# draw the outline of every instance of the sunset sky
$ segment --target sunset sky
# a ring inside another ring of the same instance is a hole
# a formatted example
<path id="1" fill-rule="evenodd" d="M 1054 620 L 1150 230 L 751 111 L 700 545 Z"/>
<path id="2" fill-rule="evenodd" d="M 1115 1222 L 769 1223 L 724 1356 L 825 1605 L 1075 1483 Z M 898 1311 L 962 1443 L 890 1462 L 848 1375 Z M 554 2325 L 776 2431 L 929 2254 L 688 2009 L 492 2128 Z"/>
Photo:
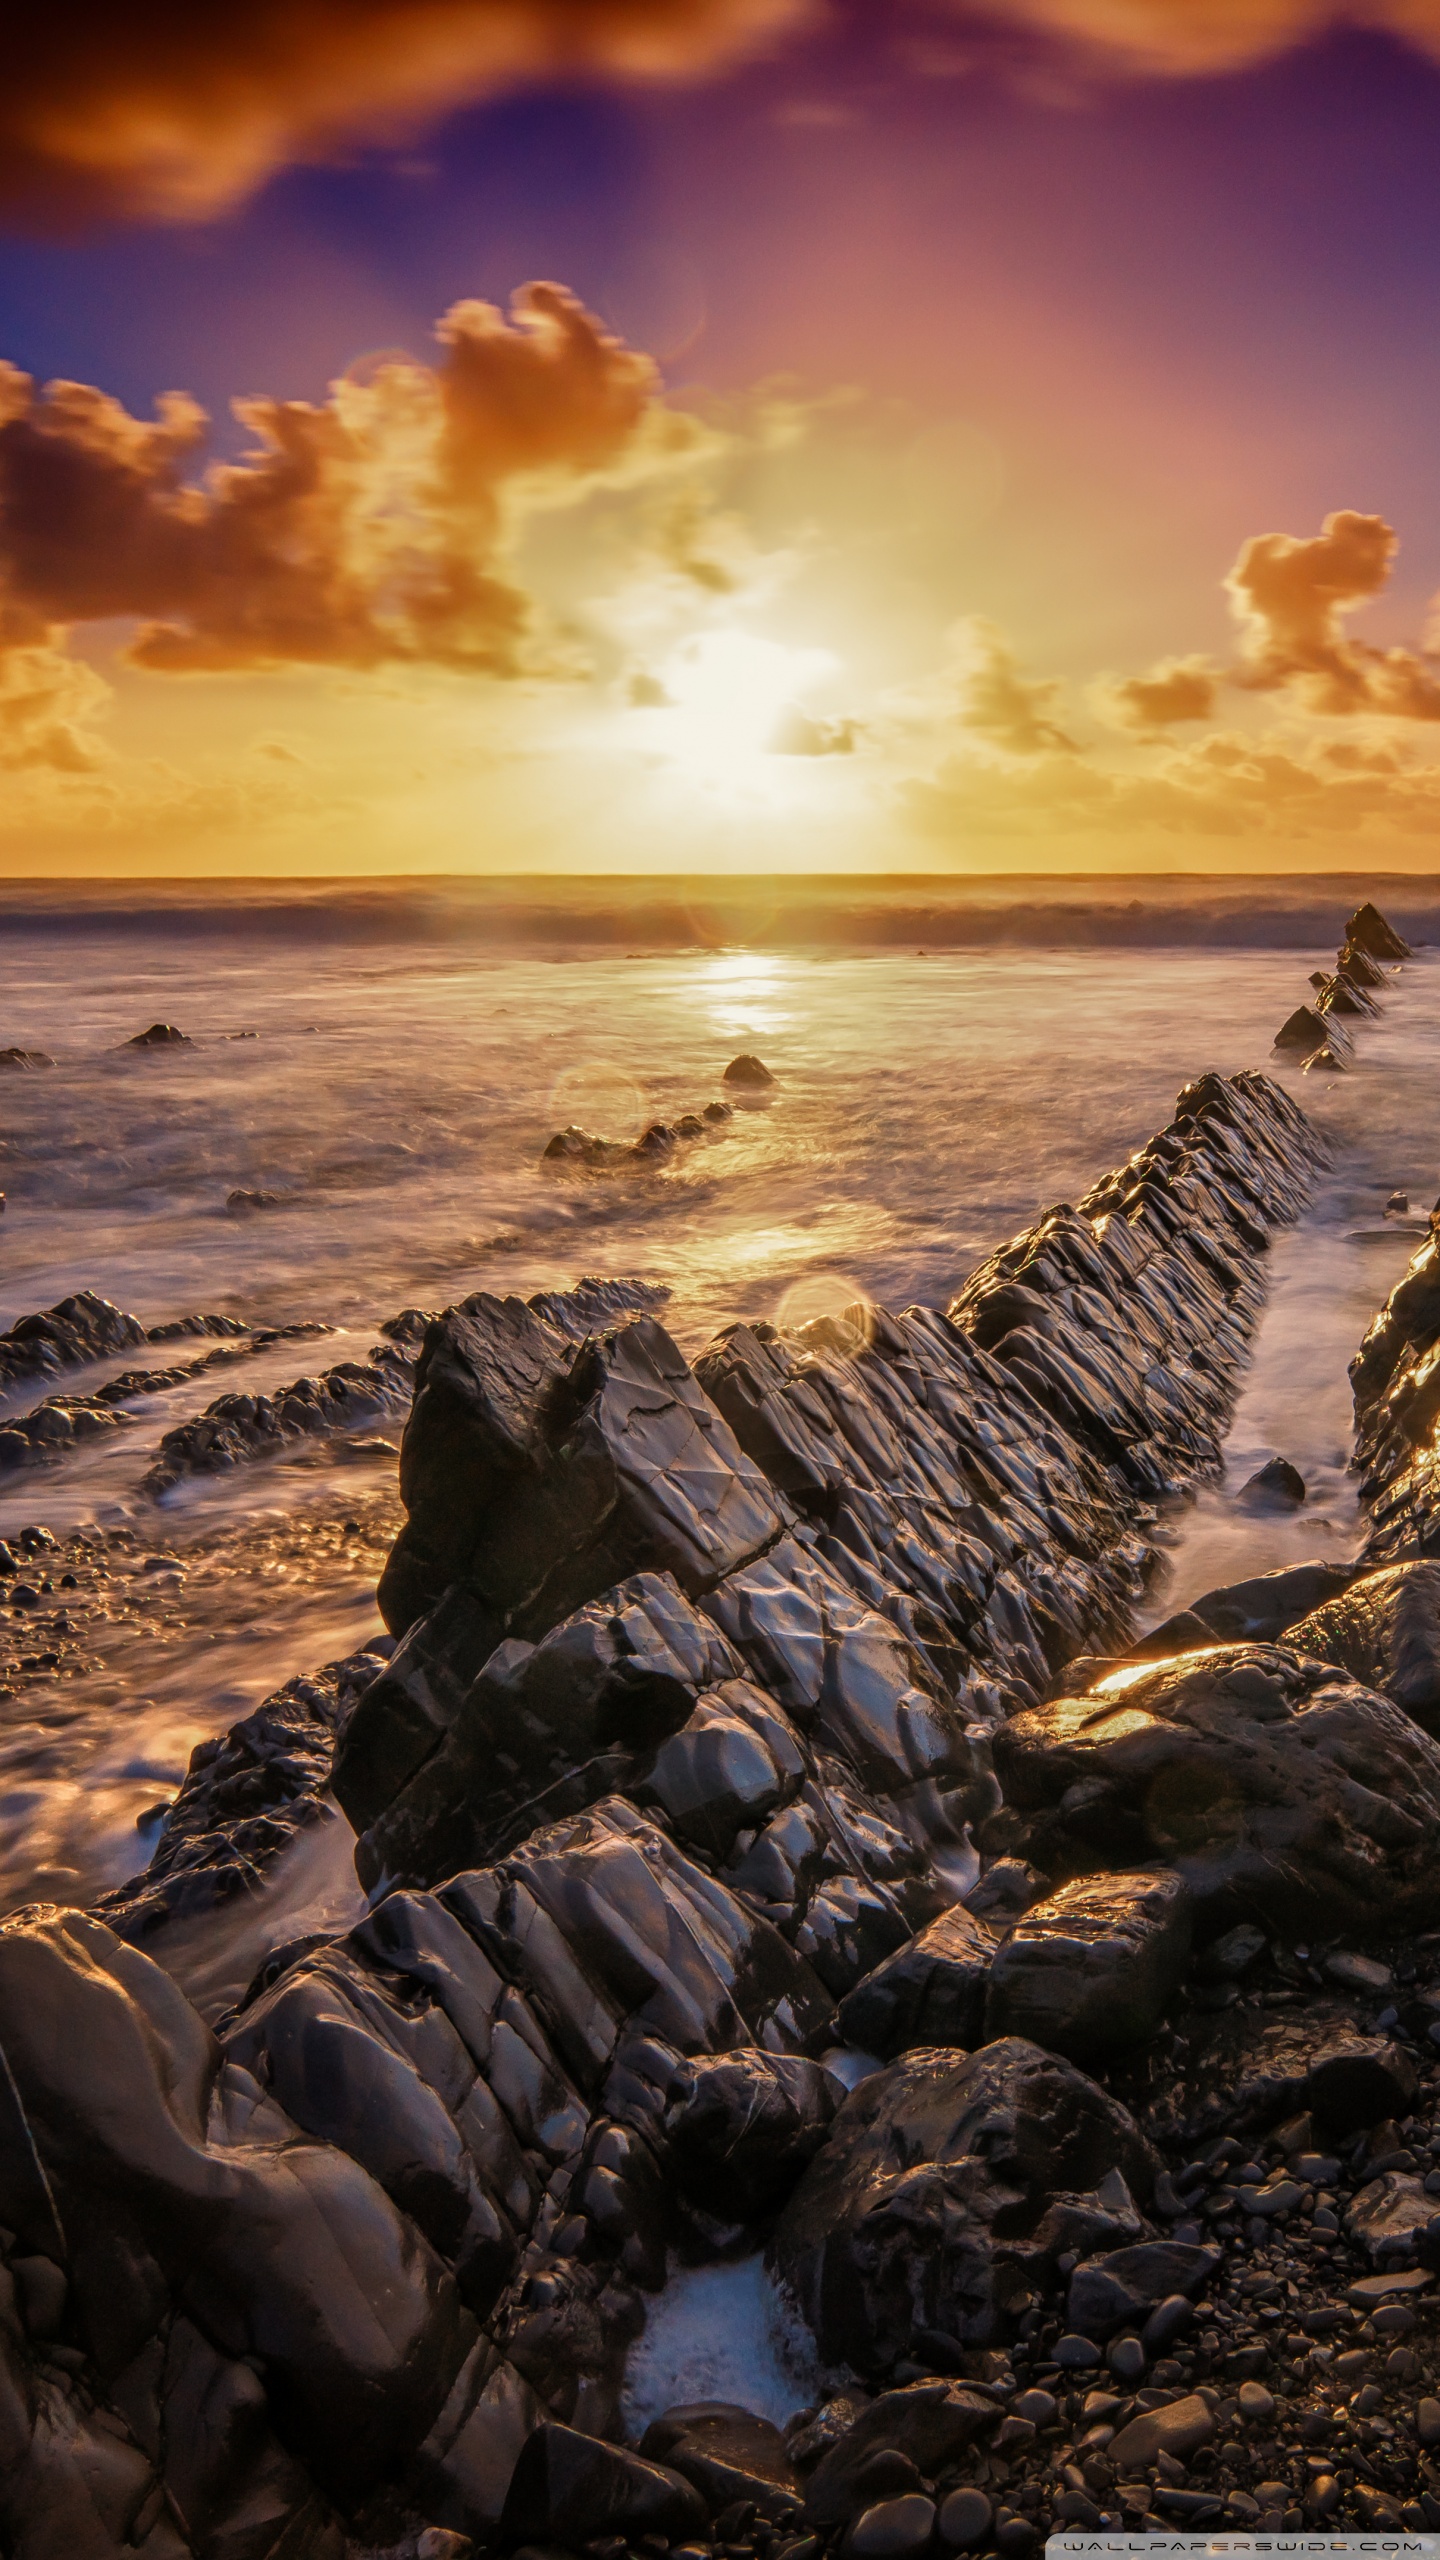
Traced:
<path id="1" fill-rule="evenodd" d="M 0 115 L 0 861 L 8 874 L 807 869 L 1440 869 L 1440 78 L 1440 0 L 993 0 L 266 0 L 204 9 L 89 2 L 12 40 Z"/>

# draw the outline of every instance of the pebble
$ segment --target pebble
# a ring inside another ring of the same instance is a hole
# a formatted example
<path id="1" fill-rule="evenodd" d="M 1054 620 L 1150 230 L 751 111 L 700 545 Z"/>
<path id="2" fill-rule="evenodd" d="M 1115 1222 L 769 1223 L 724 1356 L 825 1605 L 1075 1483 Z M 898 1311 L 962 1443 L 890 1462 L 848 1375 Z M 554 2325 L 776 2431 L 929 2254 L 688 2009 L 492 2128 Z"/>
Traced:
<path id="1" fill-rule="evenodd" d="M 1010 2406 L 1015 2416 L 1029 2421 L 1038 2428 L 1047 2428 L 1055 2424 L 1058 2416 L 1058 2405 L 1054 2396 L 1048 2391 L 1035 2386 L 1017 2394 Z"/>
<path id="2" fill-rule="evenodd" d="M 1429 2444 L 1440 2443 L 1440 2399 L 1427 2395 L 1419 2401 L 1416 2410 L 1416 2429 L 1422 2443 Z"/>
<path id="3" fill-rule="evenodd" d="M 1060 2337 L 1053 2350 L 1054 2360 L 1063 2370 L 1083 2370 L 1100 2363 L 1100 2349 L 1089 2339 L 1073 2333 Z"/>
<path id="4" fill-rule="evenodd" d="M 1108 2453 L 1118 2469 L 1148 2469 L 1162 2452 L 1175 2460 L 1189 2455 L 1214 2434 L 1214 2416 L 1206 2400 L 1195 2394 L 1168 2405 L 1141 2413 L 1117 2433 Z"/>
<path id="5" fill-rule="evenodd" d="M 1276 2404 L 1273 2394 L 1255 2379 L 1242 2382 L 1237 2398 L 1240 2413 L 1248 2421 L 1258 2421 L 1272 2418 Z"/>
<path id="6" fill-rule="evenodd" d="M 1138 2338 L 1130 2336 L 1114 2339 L 1107 2350 L 1106 2359 L 1109 2370 L 1116 2380 L 1126 2387 L 1134 2387 L 1142 2380 L 1147 2369 L 1147 2359 L 1144 2347 Z"/>
<path id="7" fill-rule="evenodd" d="M 846 2545 L 855 2560 L 905 2560 L 905 2555 L 924 2551 L 932 2537 L 937 2519 L 933 2500 L 919 2493 L 910 2493 L 875 2504 L 864 2512 L 850 2530 Z"/>
<path id="8" fill-rule="evenodd" d="M 956 2489 L 946 2497 L 939 2509 L 938 2522 L 940 2537 L 947 2547 L 955 2551 L 969 2550 L 989 2534 L 993 2513 L 991 2502 L 984 2492 L 974 2487 Z M 1044 2397 L 1049 2395 L 1036 2394 L 1029 2396 Z"/>

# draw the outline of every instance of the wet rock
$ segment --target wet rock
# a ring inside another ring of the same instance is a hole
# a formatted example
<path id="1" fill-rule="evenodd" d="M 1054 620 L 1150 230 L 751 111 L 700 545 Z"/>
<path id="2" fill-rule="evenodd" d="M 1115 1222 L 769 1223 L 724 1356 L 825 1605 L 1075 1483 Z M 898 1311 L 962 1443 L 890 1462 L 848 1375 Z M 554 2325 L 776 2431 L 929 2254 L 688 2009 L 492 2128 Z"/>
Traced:
<path id="1" fill-rule="evenodd" d="M 1276 1050 L 1307 1058 L 1326 1047 L 1328 1025 L 1325 1017 L 1311 1007 L 1300 1006 L 1288 1017 L 1276 1035 L 1273 1045 Z"/>
<path id="2" fill-rule="evenodd" d="M 837 2011 L 837 2031 L 846 2042 L 885 2060 L 918 2046 L 957 2045 L 968 2049 L 983 2041 L 986 1988 L 1000 1933 L 958 1903 L 881 1964 L 848 1994 Z"/>
<path id="3" fill-rule="evenodd" d="M 926 2380 L 880 2394 L 852 2423 L 822 2459 L 807 2483 L 804 2520 L 822 2534 L 837 2530 L 868 2502 L 867 2478 L 873 2478 L 876 2455 L 902 2455 L 922 2476 L 931 2477 L 956 2461 L 970 2445 L 986 2440 L 998 2425 L 1002 2413 L 994 2401 L 961 2383 Z"/>
<path id="4" fill-rule="evenodd" d="M 722 2220 L 751 2223 L 780 2204 L 824 2141 L 843 2091 L 821 2066 L 803 2057 L 743 2051 L 694 2058 L 677 2079 L 663 2124 L 676 2190 L 685 2201 Z"/>
<path id="5" fill-rule="evenodd" d="M 1376 2266 L 1408 2262 L 1413 2256 L 1416 2239 L 1437 2216 L 1437 2200 L 1425 2192 L 1423 2181 L 1414 2175 L 1392 2170 L 1370 2180 L 1353 2199 L 1345 2216 L 1346 2234 L 1364 2248 Z"/>
<path id="6" fill-rule="evenodd" d="M 1154 2161 L 1126 2112 L 1070 2064 L 1010 2037 L 965 2058 L 946 2050 L 915 2053 L 863 2082 L 851 2095 L 778 2221 L 772 2260 L 814 2330 L 823 2355 L 866 2373 L 884 2373 L 902 2356 L 917 2325 L 962 2344 L 979 2345 L 1009 2334 L 1062 2251 L 1094 2251 L 1141 2235 L 1134 2199 L 1148 2199 Z"/>
<path id="7" fill-rule="evenodd" d="M 151 1500 L 160 1500 L 188 1476 L 223 1473 L 239 1465 L 278 1457 L 299 1440 L 367 1430 L 408 1410 L 411 1396 L 411 1363 L 389 1343 L 379 1346 L 366 1363 L 344 1361 L 315 1377 L 303 1377 L 267 1395 L 226 1394 L 196 1416 L 165 1432 L 139 1489 Z"/>
<path id="8" fill-rule="evenodd" d="M 54 1059 L 45 1052 L 12 1046 L 0 1049 L 0 1070 L 31 1071 L 55 1065 Z"/>
<path id="9" fill-rule="evenodd" d="M 995 1762 L 1009 1806 L 1025 1817 L 1031 1854 L 1053 1873 L 1084 1874 L 1119 1859 L 1173 1864 L 1192 1890 L 1198 1918 L 1215 1928 L 1243 1914 L 1298 1935 L 1309 1926 L 1391 1932 L 1425 1924 L 1439 1911 L 1434 1861 L 1440 1834 L 1440 1748 L 1391 1702 L 1333 1668 L 1280 1647 L 1221 1647 L 1075 1698 L 1058 1698 L 1011 1719 L 994 1737 Z"/>
<path id="10" fill-rule="evenodd" d="M 1368 900 L 1362 904 L 1348 920 L 1345 931 L 1345 945 L 1378 961 L 1398 961 L 1411 956 L 1411 947 Z"/>
<path id="11" fill-rule="evenodd" d="M 752 2502 L 758 2514 L 779 2523 L 798 2510 L 803 2492 L 779 2428 L 743 2407 L 718 2401 L 680 2405 L 650 2423 L 640 2443 L 640 2456 L 680 2474 L 699 2492 L 712 2516 L 741 2500 Z"/>
<path id="12" fill-rule="evenodd" d="M 728 1064 L 724 1072 L 723 1081 L 729 1085 L 755 1090 L 771 1087 L 775 1082 L 775 1077 L 759 1058 L 750 1053 L 741 1053 Z"/>
<path id="13" fill-rule="evenodd" d="M 843 2548 L 857 2560 L 909 2560 L 909 2555 L 922 2553 L 930 2545 L 936 2525 L 935 2501 L 921 2493 L 913 2492 L 872 2505 L 853 2523 Z"/>
<path id="14" fill-rule="evenodd" d="M 706 2506 L 698 2491 L 675 2471 L 553 2421 L 545 2421 L 532 2432 L 517 2463 L 499 2526 L 499 2539 L 504 2547 L 555 2542 L 574 2550 L 608 2534 L 663 2535 L 673 2542 L 706 2532 Z"/>
<path id="15" fill-rule="evenodd" d="M 1117 2470 L 1143 2470 L 1156 2463 L 1162 2454 L 1180 2462 L 1212 2438 L 1215 2428 L 1214 2416 L 1206 2399 L 1192 2394 L 1169 2405 L 1139 2414 L 1117 2433 L 1108 2449 L 1108 2457 Z"/>
<path id="16" fill-rule="evenodd" d="M 1357 1567 L 1316 1559 L 1206 1592 L 1190 1604 L 1191 1612 L 1206 1624 L 1221 1641 L 1274 1641 L 1319 1607 L 1342 1594 L 1356 1577 Z"/>
<path id="17" fill-rule="evenodd" d="M 1220 2252 L 1202 2245 L 1171 2242 L 1138 2243 L 1078 2265 L 1069 2279 L 1067 2315 L 1073 2329 L 1086 2338 L 1103 2342 L 1123 2327 L 1142 2327 L 1150 2312 L 1170 2296 L 1196 2297 L 1221 2263 Z"/>
<path id="18" fill-rule="evenodd" d="M 1080 2063 L 1121 2052 L 1153 2035 L 1188 1965 L 1191 1943 L 1190 1897 L 1179 1876 L 1169 1869 L 1076 1879 L 1020 1917 L 993 1957 L 985 1997 L 986 2036 L 1022 2036 Z"/>
<path id="19" fill-rule="evenodd" d="M 1241 1488 L 1237 1501 L 1244 1507 L 1257 1510 L 1297 1508 L 1307 1499 L 1307 1489 L 1303 1478 L 1288 1460 L 1277 1456 L 1266 1462 Z"/>
<path id="20" fill-rule="evenodd" d="M 1381 1689 L 1429 1731 L 1440 1732 L 1440 1563 L 1420 1561 L 1398 1565 L 1353 1581 L 1348 1590 L 1295 1622 L 1288 1639 L 1295 1649 L 1334 1663 L 1368 1687 Z"/>
<path id="21" fill-rule="evenodd" d="M 127 1048 L 153 1049 L 193 1044 L 188 1036 L 172 1024 L 157 1021 L 144 1031 L 132 1036 L 122 1045 Z"/>
<path id="22" fill-rule="evenodd" d="M 1416 2093 L 1416 2068 L 1406 2050 L 1386 2036 L 1362 2031 L 1339 2002 L 1316 1995 L 1305 2012 L 1267 2018 L 1264 2012 L 1229 2010 L 1211 2021 L 1203 2035 L 1193 2035 L 1184 2077 L 1171 2088 L 1175 2137 L 1201 2141 L 1222 2132 L 1239 2136 L 1311 2114 L 1329 2141 L 1406 2113 Z"/>
<path id="23" fill-rule="evenodd" d="M 23 1316 L 0 1335 L 0 1391 L 8 1393 L 23 1384 L 121 1352 L 148 1339 L 140 1321 L 89 1290 L 63 1298 L 51 1308 Z"/>

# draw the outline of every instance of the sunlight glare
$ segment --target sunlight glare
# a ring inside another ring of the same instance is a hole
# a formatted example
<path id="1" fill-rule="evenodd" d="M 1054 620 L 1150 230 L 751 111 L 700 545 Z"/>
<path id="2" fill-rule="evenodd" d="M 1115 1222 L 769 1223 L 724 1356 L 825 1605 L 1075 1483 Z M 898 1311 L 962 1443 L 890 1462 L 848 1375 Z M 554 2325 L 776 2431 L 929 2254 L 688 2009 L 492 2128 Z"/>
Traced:
<path id="1" fill-rule="evenodd" d="M 674 759 L 697 773 L 732 779 L 737 763 L 768 758 L 784 714 L 805 693 L 839 664 L 828 650 L 795 648 L 737 629 L 707 631 L 678 650 L 660 671 L 668 708 L 656 716 L 663 721 L 667 750 Z M 781 772 L 792 760 L 776 756 Z"/>

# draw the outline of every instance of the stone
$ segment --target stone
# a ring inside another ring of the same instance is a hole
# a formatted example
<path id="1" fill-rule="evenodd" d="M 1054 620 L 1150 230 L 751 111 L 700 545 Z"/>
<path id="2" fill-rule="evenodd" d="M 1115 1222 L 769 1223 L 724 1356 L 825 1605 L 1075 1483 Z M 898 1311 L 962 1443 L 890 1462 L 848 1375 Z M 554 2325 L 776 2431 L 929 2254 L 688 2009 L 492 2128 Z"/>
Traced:
<path id="1" fill-rule="evenodd" d="M 1345 931 L 1345 945 L 1380 961 L 1399 961 L 1411 956 L 1411 947 L 1371 902 L 1365 901 L 1348 920 Z"/>
<path id="2" fill-rule="evenodd" d="M 1276 2403 L 1273 2394 L 1256 2379 L 1242 2381 L 1237 2396 L 1237 2404 L 1241 2418 L 1250 2423 L 1262 2423 L 1274 2417 Z"/>
<path id="3" fill-rule="evenodd" d="M 729 1085 L 755 1090 L 772 1087 L 776 1081 L 773 1074 L 754 1054 L 742 1053 L 730 1062 L 724 1071 L 723 1081 Z"/>
<path id="4" fill-rule="evenodd" d="M 964 2487 L 952 2491 L 940 2504 L 937 2520 L 940 2537 L 948 2549 L 959 2551 L 970 2550 L 982 2542 L 989 2533 L 993 2518 L 992 2502 L 981 2489 Z"/>
<path id="5" fill-rule="evenodd" d="M 927 2479 L 952 2465 L 970 2445 L 991 2435 L 1002 2415 L 995 2402 L 974 2389 L 949 2381 L 922 2381 L 882 2393 L 863 2410 L 824 2455 L 808 2481 L 804 2510 L 805 2522 L 820 2533 L 832 2533 L 868 2502 L 863 2480 L 874 2457 L 881 2452 L 905 2455 Z"/>
<path id="6" fill-rule="evenodd" d="M 1290 1014 L 1275 1036 L 1273 1046 L 1278 1051 L 1291 1053 L 1298 1057 L 1307 1058 L 1325 1046 L 1327 1037 L 1327 1024 L 1325 1018 L 1311 1007 L 1300 1006 Z"/>
<path id="7" fill-rule="evenodd" d="M 1298 1508 L 1308 1496 L 1304 1479 L 1291 1463 L 1277 1455 L 1268 1461 L 1240 1488 L 1237 1500 L 1242 1507 L 1259 1510 Z"/>
<path id="8" fill-rule="evenodd" d="M 1201 1924 L 1226 1926 L 1238 1912 L 1295 1937 L 1308 1928 L 1395 1932 L 1428 1924 L 1440 1911 L 1440 1747 L 1389 1700 L 1333 1668 L 1279 1646 L 1246 1645 L 1114 1677 L 1080 1698 L 1059 1697 L 1012 1717 L 994 1735 L 993 1752 L 1009 1809 L 1024 1820 L 1028 1853 L 1053 1873 L 1083 1875 L 1115 1861 L 1169 1863 L 1187 1883 Z"/>
<path id="9" fill-rule="evenodd" d="M 1366 2249 L 1374 2264 L 1382 2265 L 1391 2260 L 1405 2261 L 1412 2257 L 1417 2234 L 1427 2229 L 1437 2214 L 1437 2200 L 1427 2195 L 1420 2177 L 1392 2170 L 1370 2180 L 1354 2197 L 1345 2215 L 1345 2229 L 1350 2238 Z"/>
<path id="10" fill-rule="evenodd" d="M 998 1941 L 997 1933 L 963 1904 L 956 1904 L 881 1964 L 847 1995 L 837 2011 L 837 2030 L 846 2042 L 882 2059 L 889 2059 L 917 2045 L 972 2047 L 983 2040 L 986 1986 Z"/>
<path id="11" fill-rule="evenodd" d="M 816 2063 L 799 2056 L 772 2055 L 753 2049 L 695 2057 L 677 2078 L 664 2123 L 669 2162 L 678 2194 L 687 2202 L 723 2220 L 751 2222 L 774 2210 L 790 2192 L 803 2169 L 823 2144 L 842 2094 L 841 2085 Z"/>
<path id="12" fill-rule="evenodd" d="M 1190 1604 L 1191 1611 L 1222 1641 L 1275 1641 L 1302 1619 L 1344 1592 L 1356 1578 L 1356 1567 L 1315 1559 L 1206 1592 Z"/>
<path id="13" fill-rule="evenodd" d="M 497 2536 L 504 2547 L 553 2540 L 574 2550 L 610 2532 L 634 2538 L 655 2533 L 675 2542 L 706 2531 L 707 2511 L 700 2493 L 676 2471 L 549 2419 L 534 2428 L 517 2460 Z"/>
<path id="14" fill-rule="evenodd" d="M 1361 2278 L 1347 2288 L 1346 2299 L 1353 2307 L 1371 2314 L 1382 2305 L 1402 2300 L 1430 2290 L 1435 2282 L 1434 2274 L 1424 2268 L 1407 2268 Z"/>
<path id="15" fill-rule="evenodd" d="M 711 2514 L 718 2515 L 739 2499 L 752 2502 L 757 2512 L 773 2522 L 782 2522 L 801 2505 L 802 2488 L 779 2428 L 741 2406 L 716 2401 L 677 2406 L 649 2424 L 639 2446 L 641 2457 L 676 2472 L 698 2490 Z"/>
<path id="16" fill-rule="evenodd" d="M 1178 1874 L 1164 1869 L 1077 1879 L 1020 1917 L 995 1954 L 985 1991 L 986 2036 L 1021 2035 L 1081 2063 L 1109 2057 L 1152 2036 L 1188 1965 L 1191 1943 L 1190 1898 Z"/>
<path id="17" fill-rule="evenodd" d="M 0 1069 L 31 1071 L 55 1065 L 54 1059 L 46 1053 L 21 1047 L 11 1046 L 0 1050 Z"/>
<path id="18" fill-rule="evenodd" d="M 1395 1982 L 1391 1968 L 1378 1960 L 1348 1951 L 1338 1951 L 1325 1958 L 1324 1970 L 1335 1981 L 1361 1991 L 1376 1994 L 1390 1990 Z"/>
<path id="19" fill-rule="evenodd" d="M 189 1037 L 172 1024 L 157 1021 L 142 1032 L 131 1036 L 122 1046 L 129 1048 L 140 1048 L 149 1049 L 193 1044 Z"/>
<path id="20" fill-rule="evenodd" d="M 878 2503 L 865 2511 L 853 2524 L 842 2548 L 859 2560 L 909 2560 L 909 2556 L 925 2551 L 932 2539 L 936 2522 L 935 2502 L 930 2497 L 915 2492 Z"/>
<path id="21" fill-rule="evenodd" d="M 1139 2414 L 1118 2432 L 1106 2452 L 1117 2470 L 1143 2470 L 1153 2465 L 1161 2454 L 1182 2462 L 1213 2436 L 1216 2420 L 1207 2401 L 1195 2393 L 1165 2406 Z"/>
<path id="22" fill-rule="evenodd" d="M 1440 1562 L 1418 1560 L 1393 1566 L 1353 1581 L 1347 1590 L 1295 1622 L 1286 1639 L 1295 1649 L 1334 1663 L 1366 1686 L 1383 1691 L 1428 1730 L 1440 1734 Z"/>
<path id="23" fill-rule="evenodd" d="M 1416 2430 L 1421 2442 L 1427 2445 L 1440 2444 L 1440 2399 L 1427 2395 L 1418 2402 L 1415 2413 Z"/>
<path id="24" fill-rule="evenodd" d="M 1070 2064 L 1018 2038 L 1005 2038 L 965 2058 L 947 2049 L 917 2051 L 862 2082 L 837 2113 L 828 2142 L 811 2163 L 780 2216 L 770 2246 L 771 2261 L 817 2337 L 822 2357 L 881 2375 L 906 2353 L 917 2325 L 969 2347 L 1006 2337 L 1067 2248 L 1087 2254 L 1142 2235 L 1135 2199 L 1148 2200 L 1155 2162 L 1125 2110 Z"/>
<path id="25" fill-rule="evenodd" d="M 1070 2275 L 1066 2308 L 1071 2327 L 1090 2339 L 1104 2341 L 1122 2327 L 1139 2326 L 1156 2306 L 1172 2295 L 1197 2296 L 1220 2263 L 1220 2252 L 1202 2245 L 1171 2242 L 1141 2242 L 1078 2265 Z"/>

